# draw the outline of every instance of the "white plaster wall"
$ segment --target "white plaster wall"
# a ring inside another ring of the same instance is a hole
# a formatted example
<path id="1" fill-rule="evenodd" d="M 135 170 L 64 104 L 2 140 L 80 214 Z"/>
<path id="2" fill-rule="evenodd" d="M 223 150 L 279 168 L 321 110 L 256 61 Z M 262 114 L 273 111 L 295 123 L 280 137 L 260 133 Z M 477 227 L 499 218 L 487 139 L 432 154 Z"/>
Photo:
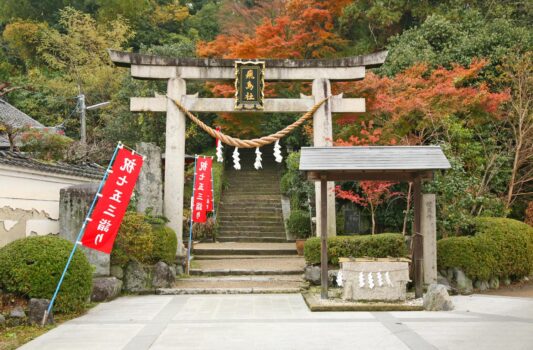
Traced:
<path id="1" fill-rule="evenodd" d="M 39 172 L 30 169 L 0 165 L 0 247 L 16 239 L 32 235 L 45 235 L 50 233 L 55 234 L 59 233 L 59 206 L 60 190 L 73 185 L 92 182 L 97 182 L 97 180 L 73 176 Z"/>

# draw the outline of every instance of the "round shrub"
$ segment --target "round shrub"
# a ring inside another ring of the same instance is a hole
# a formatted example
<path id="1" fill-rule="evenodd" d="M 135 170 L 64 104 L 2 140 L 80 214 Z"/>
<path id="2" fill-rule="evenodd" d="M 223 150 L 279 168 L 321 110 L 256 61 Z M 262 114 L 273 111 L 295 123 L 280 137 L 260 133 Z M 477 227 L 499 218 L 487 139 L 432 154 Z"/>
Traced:
<path id="1" fill-rule="evenodd" d="M 6 291 L 33 298 L 42 298 L 51 299 L 74 244 L 55 236 L 39 236 L 37 237 L 30 237 L 14 241 L 0 249 L 0 287 Z M 59 312 L 69 312 L 82 310 L 92 290 L 92 268 L 82 251 L 77 250 L 73 258 L 56 300 L 55 310 Z"/>
<path id="2" fill-rule="evenodd" d="M 301 239 L 309 237 L 311 233 L 311 226 L 310 216 L 308 212 L 301 210 L 292 210 L 288 219 L 287 220 L 287 228 L 289 232 L 293 237 Z"/>
<path id="3" fill-rule="evenodd" d="M 174 231 L 170 228 L 166 226 L 162 225 L 154 225 L 153 228 L 154 239 L 153 246 L 152 258 L 152 262 L 155 263 L 159 261 L 163 261 L 168 264 L 174 264 L 176 256 L 177 248 L 177 237 Z"/>
<path id="4" fill-rule="evenodd" d="M 151 225 L 146 220 L 145 215 L 133 212 L 127 212 L 125 215 L 114 244 L 113 250 L 111 254 L 111 264 L 124 266 L 131 260 L 136 260 L 142 263 L 151 263 L 153 249 L 154 247 L 154 236 Z"/>
<path id="5" fill-rule="evenodd" d="M 462 269 L 471 279 L 487 280 L 493 277 L 507 277 L 518 278 L 529 275 L 533 268 L 533 228 L 522 222 L 510 219 L 502 218 L 479 217 L 473 220 L 473 230 L 476 235 L 469 237 L 452 237 L 439 240 L 437 246 L 437 261 L 439 269 L 444 269 L 456 267 Z"/>
<path id="6" fill-rule="evenodd" d="M 389 233 L 381 233 L 383 234 L 355 236 L 343 236 L 329 237 L 327 241 L 328 245 L 328 263 L 334 265 L 338 265 L 340 257 L 350 257 L 354 258 L 367 257 L 381 258 L 392 257 L 405 257 L 408 253 L 404 242 L 404 238 L 401 234 Z M 309 264 L 319 264 L 321 255 L 321 244 L 319 236 L 308 239 L 305 243 L 304 252 L 305 261 Z"/>
<path id="7" fill-rule="evenodd" d="M 144 264 L 152 264 L 163 261 L 169 264 L 174 264 L 177 248 L 177 238 L 175 233 L 171 228 L 164 226 L 168 220 L 162 217 L 156 217 L 133 212 L 127 212 L 117 235 L 111 255 L 111 264 L 116 265 L 124 266 L 130 261 L 134 260 Z"/>

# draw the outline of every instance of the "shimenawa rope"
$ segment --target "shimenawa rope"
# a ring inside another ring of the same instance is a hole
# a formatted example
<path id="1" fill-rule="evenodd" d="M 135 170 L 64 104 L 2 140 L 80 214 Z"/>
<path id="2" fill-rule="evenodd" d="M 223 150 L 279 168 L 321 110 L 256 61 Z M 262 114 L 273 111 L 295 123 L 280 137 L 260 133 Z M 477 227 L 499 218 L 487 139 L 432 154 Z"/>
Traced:
<path id="1" fill-rule="evenodd" d="M 171 99 L 180 110 L 184 113 L 197 125 L 211 136 L 230 146 L 241 148 L 255 148 L 264 146 L 273 143 L 287 135 L 302 124 L 312 116 L 320 106 L 326 102 L 331 96 L 325 98 L 316 104 L 296 121 L 283 129 L 273 134 L 250 140 L 244 140 L 226 135 L 208 126 L 195 116 L 178 101 L 167 96 L 167 98 Z"/>

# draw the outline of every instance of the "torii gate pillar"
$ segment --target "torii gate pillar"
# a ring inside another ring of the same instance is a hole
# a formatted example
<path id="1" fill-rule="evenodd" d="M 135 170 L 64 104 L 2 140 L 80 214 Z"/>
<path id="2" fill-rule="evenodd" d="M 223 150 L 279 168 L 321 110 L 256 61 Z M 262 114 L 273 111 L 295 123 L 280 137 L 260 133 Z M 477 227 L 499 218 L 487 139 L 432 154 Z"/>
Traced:
<path id="1" fill-rule="evenodd" d="M 313 147 L 323 147 L 332 146 L 333 142 L 331 98 L 323 104 L 314 114 L 313 119 Z M 335 183 L 331 181 L 327 183 L 327 236 L 336 236 L 335 195 L 334 189 Z M 331 95 L 331 85 L 329 79 L 320 78 L 313 80 L 312 86 L 312 94 L 316 104 L 326 97 Z M 321 213 L 322 209 L 321 186 L 321 181 L 315 181 L 316 224 L 317 230 L 317 236 L 320 236 L 321 228 Z"/>
<path id="2" fill-rule="evenodd" d="M 176 232 L 178 243 L 178 254 L 183 248 L 183 230 L 184 174 L 185 143 L 186 117 L 177 107 L 172 100 L 167 99 L 166 114 L 166 137 L 165 160 L 164 202 L 164 214 L 169 220 L 168 226 Z M 179 100 L 186 94 L 186 83 L 184 79 L 178 78 L 172 78 L 168 80 L 167 93 L 169 97 Z"/>

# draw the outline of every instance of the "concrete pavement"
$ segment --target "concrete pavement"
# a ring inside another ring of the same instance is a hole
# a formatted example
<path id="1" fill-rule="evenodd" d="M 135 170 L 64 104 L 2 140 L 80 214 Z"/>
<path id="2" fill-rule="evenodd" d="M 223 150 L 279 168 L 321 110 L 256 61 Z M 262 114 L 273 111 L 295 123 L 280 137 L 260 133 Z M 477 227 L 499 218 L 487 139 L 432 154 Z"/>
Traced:
<path id="1" fill-rule="evenodd" d="M 518 298 L 478 295 L 452 297 L 457 309 L 451 312 L 342 312 L 310 313 L 300 294 L 280 295 L 190 295 L 168 296 L 131 296 L 100 304 L 81 317 L 63 324 L 20 348 L 24 350 L 106 350 L 229 349 L 233 350 L 292 349 L 318 350 L 329 349 L 505 349 L 533 349 L 533 298 Z"/>

